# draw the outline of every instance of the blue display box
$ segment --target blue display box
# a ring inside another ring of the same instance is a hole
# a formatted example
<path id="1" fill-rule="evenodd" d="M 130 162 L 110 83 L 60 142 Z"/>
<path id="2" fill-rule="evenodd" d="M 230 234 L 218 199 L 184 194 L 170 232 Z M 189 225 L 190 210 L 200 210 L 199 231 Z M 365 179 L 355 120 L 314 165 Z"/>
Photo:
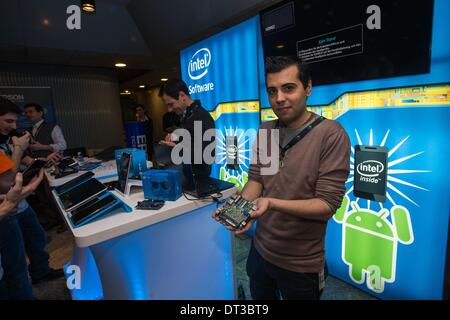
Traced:
<path id="1" fill-rule="evenodd" d="M 181 180 L 181 176 L 179 171 L 175 170 L 157 170 L 154 169 L 146 171 L 142 176 L 145 199 L 162 200 L 170 201 L 174 201 L 181 197 L 182 191 Z"/>

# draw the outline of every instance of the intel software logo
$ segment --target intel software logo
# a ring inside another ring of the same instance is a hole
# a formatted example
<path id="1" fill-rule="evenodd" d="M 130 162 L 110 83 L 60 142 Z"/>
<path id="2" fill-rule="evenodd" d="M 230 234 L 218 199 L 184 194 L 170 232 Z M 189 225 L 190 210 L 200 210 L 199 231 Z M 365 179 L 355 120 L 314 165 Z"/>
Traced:
<path id="1" fill-rule="evenodd" d="M 208 70 L 211 60 L 211 54 L 208 48 L 201 48 L 193 54 L 189 62 L 188 68 L 188 72 L 189 76 L 192 80 L 196 80 L 200 79 L 207 74 Z"/>
<path id="2" fill-rule="evenodd" d="M 380 175 L 383 171 L 384 170 L 384 166 L 381 162 L 373 160 L 367 160 L 357 165 L 357 172 L 361 175 L 365 177 L 376 177 Z"/>

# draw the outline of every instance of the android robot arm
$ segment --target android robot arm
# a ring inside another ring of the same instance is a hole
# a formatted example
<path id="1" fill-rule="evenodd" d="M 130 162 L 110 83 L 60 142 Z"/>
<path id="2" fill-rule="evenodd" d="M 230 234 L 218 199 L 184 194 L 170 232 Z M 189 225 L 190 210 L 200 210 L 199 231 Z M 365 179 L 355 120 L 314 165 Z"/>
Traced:
<path id="1" fill-rule="evenodd" d="M 348 211 L 349 206 L 350 204 L 350 200 L 348 196 L 346 195 L 345 195 L 342 201 L 341 206 L 337 209 L 335 214 L 334 214 L 333 218 L 336 222 L 341 223 L 344 221 L 345 216 Z"/>
<path id="2" fill-rule="evenodd" d="M 399 242 L 405 244 L 411 244 L 414 240 L 412 226 L 409 213 L 407 209 L 401 206 L 395 205 L 391 210 L 391 216 L 392 222 L 396 232 L 397 237 Z"/>
<path id="3" fill-rule="evenodd" d="M 350 201 L 349 197 L 345 196 L 340 207 L 336 212 L 333 218 L 336 222 L 342 224 L 342 259 L 349 267 L 349 275 L 352 280 L 357 283 L 362 284 L 366 279 L 368 288 L 375 292 L 383 292 L 385 284 L 394 282 L 396 277 L 396 271 L 397 249 L 398 243 L 407 244 L 411 244 L 414 240 L 412 226 L 408 210 L 404 207 L 399 205 L 395 205 L 389 210 L 383 208 L 377 212 L 370 209 L 361 208 L 356 201 Z"/>

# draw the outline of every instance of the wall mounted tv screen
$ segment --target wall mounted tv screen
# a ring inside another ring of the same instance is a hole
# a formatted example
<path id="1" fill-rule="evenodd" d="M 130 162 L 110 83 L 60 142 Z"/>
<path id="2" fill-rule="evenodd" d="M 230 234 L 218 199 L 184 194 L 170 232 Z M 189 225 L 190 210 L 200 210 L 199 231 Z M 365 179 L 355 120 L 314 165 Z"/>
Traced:
<path id="1" fill-rule="evenodd" d="M 432 25 L 434 1 L 426 0 L 409 1 L 405 0 L 354 0 L 338 1 L 311 0 L 307 1 L 283 1 L 260 12 L 262 39 L 264 55 L 296 55 L 311 65 L 314 85 L 336 83 L 426 73 L 430 71 Z"/>

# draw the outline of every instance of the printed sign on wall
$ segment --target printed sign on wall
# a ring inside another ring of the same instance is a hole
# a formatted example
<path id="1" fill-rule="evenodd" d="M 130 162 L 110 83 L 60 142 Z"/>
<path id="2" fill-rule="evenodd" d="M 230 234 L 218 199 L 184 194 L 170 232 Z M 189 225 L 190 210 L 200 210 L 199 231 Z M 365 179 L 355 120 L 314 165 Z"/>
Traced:
<path id="1" fill-rule="evenodd" d="M 48 122 L 55 123 L 55 117 L 53 104 L 52 97 L 52 91 L 50 87 L 0 87 L 0 96 L 1 96 L 11 101 L 17 105 L 23 110 L 23 106 L 29 103 L 37 103 L 44 108 L 44 117 Z M 17 128 L 19 132 L 23 131 L 27 128 L 32 126 L 27 119 L 23 115 L 18 118 L 17 124 Z"/>
<path id="2" fill-rule="evenodd" d="M 182 78 L 187 83 L 190 95 L 194 99 L 199 99 L 205 109 L 209 111 L 215 121 L 217 131 L 216 142 L 216 163 L 213 167 L 212 175 L 221 179 L 235 183 L 240 189 L 247 182 L 251 151 L 255 135 L 260 122 L 259 115 L 258 65 L 255 61 L 257 54 L 256 36 L 260 21 L 255 17 L 181 51 L 180 56 L 181 60 Z"/>
<path id="3" fill-rule="evenodd" d="M 349 178 L 346 182 L 347 191 L 342 204 L 328 225 L 326 243 L 326 252 L 330 273 L 384 299 L 441 299 L 444 280 L 449 211 L 448 184 L 441 174 L 449 161 L 450 150 L 445 138 L 450 134 L 446 119 L 450 118 L 450 85 L 446 84 L 369 91 L 344 94 L 329 105 L 310 107 L 310 110 L 336 120 L 343 126 L 349 135 L 352 146 L 359 145 L 387 148 L 386 163 L 379 161 L 383 166 L 373 164 L 359 169 L 364 174 L 386 168 L 386 201 L 364 199 L 354 194 L 355 179 L 360 176 L 356 159 L 357 149 L 352 147 Z M 421 125 L 411 125 L 419 119 Z"/>

